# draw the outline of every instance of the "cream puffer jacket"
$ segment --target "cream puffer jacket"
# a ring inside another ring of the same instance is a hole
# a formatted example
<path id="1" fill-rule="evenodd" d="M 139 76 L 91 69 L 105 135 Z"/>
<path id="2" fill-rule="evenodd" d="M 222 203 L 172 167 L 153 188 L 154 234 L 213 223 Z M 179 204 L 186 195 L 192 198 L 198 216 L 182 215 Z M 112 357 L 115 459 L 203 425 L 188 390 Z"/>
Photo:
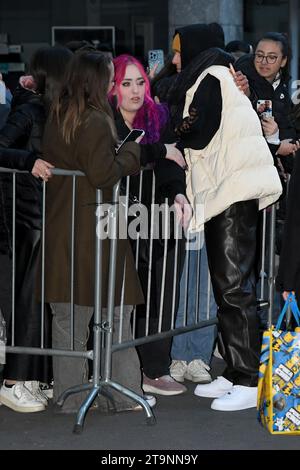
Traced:
<path id="1" fill-rule="evenodd" d="M 193 231 L 203 230 L 203 224 L 213 217 L 221 213 L 234 203 L 255 199 L 259 200 L 259 209 L 263 209 L 278 200 L 282 191 L 281 183 L 276 169 L 273 163 L 273 158 L 263 135 L 259 119 L 247 97 L 238 89 L 228 68 L 223 66 L 211 66 L 200 75 L 195 83 L 187 92 L 183 118 L 188 116 L 188 111 L 194 95 L 199 85 L 208 73 L 220 80 L 223 106 L 220 127 L 208 145 L 202 150 L 185 149 L 185 155 L 188 166 L 187 179 L 187 195 L 194 209 L 194 215 L 189 228 Z"/>

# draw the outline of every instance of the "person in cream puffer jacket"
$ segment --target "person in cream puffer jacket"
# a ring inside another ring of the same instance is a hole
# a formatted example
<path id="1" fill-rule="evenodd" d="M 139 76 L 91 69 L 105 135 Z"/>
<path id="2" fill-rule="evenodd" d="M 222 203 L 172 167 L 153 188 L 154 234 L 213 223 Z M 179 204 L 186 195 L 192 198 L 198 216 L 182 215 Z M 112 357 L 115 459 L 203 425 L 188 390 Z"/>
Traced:
<path id="1" fill-rule="evenodd" d="M 195 210 L 190 229 L 201 231 L 203 224 L 224 211 L 234 203 L 239 201 L 258 200 L 259 211 L 277 201 L 282 190 L 277 171 L 273 163 L 273 158 L 262 132 L 260 121 L 249 100 L 242 91 L 237 88 L 230 70 L 225 66 L 217 65 L 208 68 L 201 74 L 193 86 L 187 91 L 183 118 L 188 117 L 190 108 L 195 92 L 208 74 L 218 79 L 220 83 L 223 107 L 220 126 L 214 136 L 206 147 L 202 149 L 185 148 L 185 156 L 189 170 L 187 174 L 187 194 Z"/>
<path id="2" fill-rule="evenodd" d="M 199 384 L 194 393 L 199 396 L 215 398 L 210 407 L 215 410 L 232 411 L 255 407 L 256 402 L 260 347 L 260 337 L 257 317 L 254 267 L 255 263 L 258 211 L 275 202 L 281 194 L 281 184 L 270 152 L 263 136 L 259 120 L 248 99 L 237 86 L 229 68 L 234 59 L 222 50 L 224 38 L 223 30 L 217 23 L 208 25 L 200 24 L 186 26 L 175 31 L 173 46 L 174 53 L 173 62 L 179 72 L 168 92 L 168 101 L 175 131 L 179 140 L 177 146 L 184 150 L 187 162 L 187 194 L 194 208 L 194 217 L 190 229 L 199 231 L 204 227 L 208 261 L 215 299 L 218 306 L 219 349 L 227 365 L 223 375 L 209 384 Z"/>

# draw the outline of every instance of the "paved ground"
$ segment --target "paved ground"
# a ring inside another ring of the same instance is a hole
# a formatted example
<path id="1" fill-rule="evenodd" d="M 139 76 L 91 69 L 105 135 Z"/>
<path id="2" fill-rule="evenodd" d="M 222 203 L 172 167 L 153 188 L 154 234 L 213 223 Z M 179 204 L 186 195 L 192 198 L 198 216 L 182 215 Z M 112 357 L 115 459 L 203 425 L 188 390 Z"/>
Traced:
<path id="1" fill-rule="evenodd" d="M 188 383 L 188 393 L 175 397 L 158 397 L 158 403 L 155 409 L 156 426 L 146 426 L 143 412 L 130 412 L 113 415 L 105 415 L 95 411 L 90 412 L 87 417 L 83 434 L 78 436 L 72 433 L 74 421 L 74 416 L 60 415 L 54 415 L 51 404 L 46 412 L 31 414 L 23 414 L 14 412 L 4 406 L 0 406 L 0 449 L 63 450 L 79 449 L 92 450 L 208 450 L 296 450 L 300 449 L 299 437 L 272 436 L 260 426 L 257 421 L 255 409 L 238 412 L 223 413 L 210 410 L 211 400 L 193 396 L 194 384 Z M 213 371 L 215 375 L 220 372 L 223 364 L 221 360 L 214 360 Z"/>
<path id="2" fill-rule="evenodd" d="M 239 412 L 225 413 L 210 410 L 210 400 L 193 396 L 194 384 L 187 383 L 188 393 L 175 397 L 158 397 L 158 402 L 155 410 L 156 426 L 146 426 L 143 412 L 135 412 L 112 415 L 105 415 L 95 411 L 88 413 L 83 434 L 79 436 L 72 433 L 74 422 L 74 416 L 54 415 L 51 404 L 45 412 L 32 414 L 23 414 L 14 412 L 4 406 L 0 406 L 0 450 L 72 450 L 144 450 L 285 450 L 300 449 L 300 439 L 296 436 L 287 437 L 283 436 L 274 437 L 262 428 L 257 421 L 255 409 Z M 9 285 L 9 269 L 5 269 L 3 257 L 0 256 L 1 267 L 0 272 L 0 283 L 1 297 L 8 297 L 5 291 Z M 213 376 L 219 375 L 223 367 L 223 361 L 215 359 L 213 363 Z M 10 307 L 2 304 L 3 309 Z"/>

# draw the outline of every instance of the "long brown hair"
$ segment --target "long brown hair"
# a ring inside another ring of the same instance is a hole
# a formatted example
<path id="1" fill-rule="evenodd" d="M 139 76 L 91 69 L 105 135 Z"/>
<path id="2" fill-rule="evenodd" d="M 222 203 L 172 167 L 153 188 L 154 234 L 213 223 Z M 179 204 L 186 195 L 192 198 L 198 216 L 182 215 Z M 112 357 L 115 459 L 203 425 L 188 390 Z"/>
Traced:
<path id="1" fill-rule="evenodd" d="M 33 76 L 36 86 L 36 92 L 42 95 L 46 104 L 48 109 L 59 93 L 60 87 L 64 80 L 64 76 L 68 63 L 72 60 L 73 54 L 70 50 L 64 47 L 56 46 L 54 47 L 44 47 L 37 50 L 32 57 L 30 63 L 29 73 Z"/>
<path id="2" fill-rule="evenodd" d="M 99 52 L 85 52 L 85 53 L 74 55 L 68 67 L 64 83 L 59 96 L 54 104 L 52 112 L 52 117 L 56 117 L 61 128 L 64 140 L 69 144 L 74 137 L 77 129 L 82 122 L 82 117 L 85 110 L 89 107 L 93 107 L 101 111 L 106 116 L 112 132 L 113 137 L 116 138 L 116 132 L 111 109 L 107 96 L 111 70 L 110 65 L 112 62 L 108 56 Z"/>

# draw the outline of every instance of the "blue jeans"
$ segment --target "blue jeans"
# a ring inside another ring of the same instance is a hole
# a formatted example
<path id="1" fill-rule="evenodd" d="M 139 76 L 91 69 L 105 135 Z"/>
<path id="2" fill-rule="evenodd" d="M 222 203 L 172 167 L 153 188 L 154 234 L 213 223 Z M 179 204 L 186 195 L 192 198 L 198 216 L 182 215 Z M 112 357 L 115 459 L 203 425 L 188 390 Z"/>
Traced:
<path id="1" fill-rule="evenodd" d="M 208 288 L 208 267 L 205 243 L 202 248 L 198 250 L 188 251 L 180 283 L 180 297 L 176 320 L 176 327 L 192 324 L 201 320 L 207 320 Z M 206 364 L 210 363 L 217 332 L 216 325 L 210 326 L 179 335 L 174 336 L 172 345 L 171 356 L 173 360 L 181 360 L 189 362 L 195 359 L 202 359 Z M 209 298 L 209 318 L 216 318 L 217 308 L 211 288 Z M 197 266 L 198 256 L 200 256 L 199 302 L 198 318 L 196 317 L 197 313 L 196 305 L 197 299 Z M 187 272 L 188 267 L 188 276 L 187 297 L 185 294 L 185 288 Z M 186 315 L 185 312 L 185 302 L 186 304 Z"/>

